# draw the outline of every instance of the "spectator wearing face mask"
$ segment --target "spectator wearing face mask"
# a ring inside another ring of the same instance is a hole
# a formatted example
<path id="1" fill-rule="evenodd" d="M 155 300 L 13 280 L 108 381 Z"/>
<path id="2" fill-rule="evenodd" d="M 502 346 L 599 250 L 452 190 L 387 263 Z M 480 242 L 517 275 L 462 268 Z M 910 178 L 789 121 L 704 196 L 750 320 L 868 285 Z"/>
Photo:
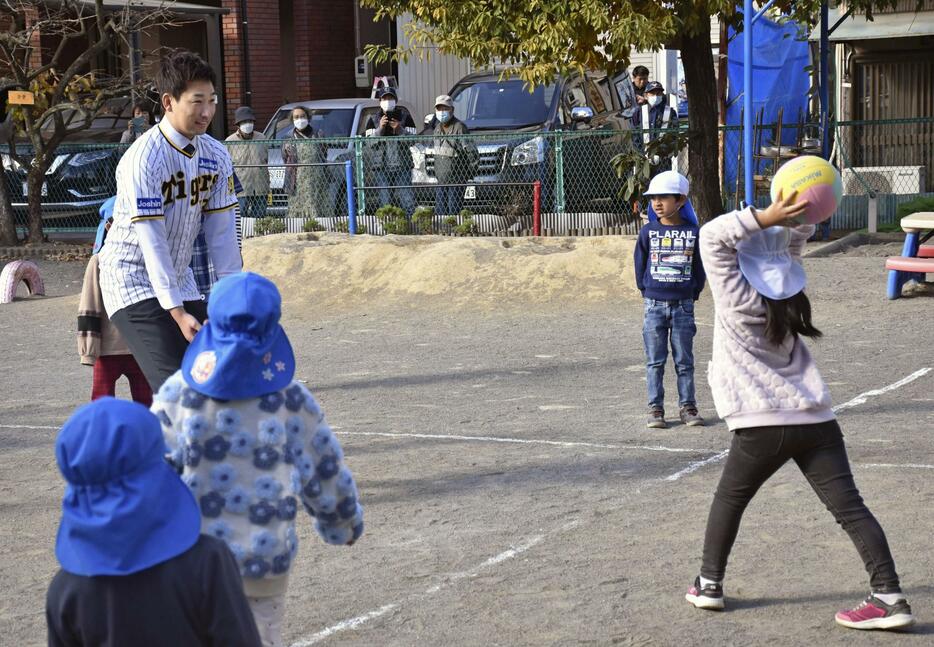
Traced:
<path id="1" fill-rule="evenodd" d="M 397 96 L 395 88 L 384 88 L 379 94 L 380 108 L 377 114 L 369 118 L 366 125 L 365 136 L 375 139 L 367 148 L 369 155 L 368 162 L 374 172 L 374 181 L 379 188 L 379 200 L 381 205 L 392 204 L 399 206 L 409 214 L 415 210 L 415 202 L 411 174 L 413 162 L 409 148 L 410 142 L 389 139 L 403 135 L 416 135 L 416 130 L 414 120 L 405 108 L 397 105 Z"/>
<path id="2" fill-rule="evenodd" d="M 656 81 L 647 84 L 645 91 L 646 103 L 633 113 L 632 119 L 633 131 L 633 142 L 636 148 L 645 154 L 649 149 L 649 144 L 661 137 L 671 137 L 671 133 L 678 129 L 678 115 L 676 109 L 668 105 L 663 85 Z M 651 154 L 652 177 L 666 170 L 671 170 L 671 160 L 677 154 L 673 146 L 670 154 L 663 157 L 656 153 Z"/>
<path id="3" fill-rule="evenodd" d="M 454 115 L 454 105 L 450 95 L 441 95 L 436 98 L 433 135 L 434 170 L 439 185 L 452 184 L 462 184 L 470 179 L 470 166 L 471 150 L 475 150 L 473 144 L 462 137 L 469 134 L 467 126 Z M 460 212 L 463 192 L 463 186 L 439 186 L 437 190 L 436 207 L 436 214 L 456 215 Z"/>
<path id="4" fill-rule="evenodd" d="M 648 83 L 649 70 L 645 66 L 639 65 L 632 69 L 632 82 L 636 97 L 637 104 L 641 106 L 647 102 L 645 95 L 647 83 Z"/>
<path id="5" fill-rule="evenodd" d="M 255 116 L 251 107 L 243 106 L 235 110 L 235 122 L 238 129 L 225 140 L 236 143 L 228 147 L 235 169 L 243 190 L 239 197 L 241 213 L 244 217 L 261 218 L 266 215 L 267 201 L 269 190 L 268 147 L 258 139 L 254 132 Z"/>
<path id="6" fill-rule="evenodd" d="M 122 133 L 120 141 L 121 144 L 131 144 L 141 135 L 151 127 L 151 123 L 149 111 L 143 102 L 134 104 L 133 111 L 133 117 L 129 121 L 127 125 L 127 130 Z"/>
<path id="7" fill-rule="evenodd" d="M 293 131 L 291 139 L 283 145 L 283 159 L 287 166 L 285 177 L 285 191 L 289 196 L 288 217 L 305 218 L 334 215 L 323 212 L 324 199 L 327 189 L 327 166 L 312 166 L 326 161 L 325 149 L 321 144 L 311 140 L 322 137 L 310 124 L 310 114 L 306 108 L 299 106 L 292 110 Z"/>

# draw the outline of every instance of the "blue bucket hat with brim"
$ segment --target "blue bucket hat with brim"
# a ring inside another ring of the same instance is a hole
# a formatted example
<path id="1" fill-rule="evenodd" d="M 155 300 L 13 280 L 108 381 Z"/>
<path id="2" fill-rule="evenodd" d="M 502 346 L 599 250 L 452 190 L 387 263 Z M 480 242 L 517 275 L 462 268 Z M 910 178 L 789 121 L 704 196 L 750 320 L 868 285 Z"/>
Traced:
<path id="1" fill-rule="evenodd" d="M 129 575 L 168 560 L 188 550 L 198 541 L 201 524 L 200 511 L 192 493 L 164 458 L 168 451 L 158 419 L 143 405 L 106 396 L 82 406 L 65 423 L 56 439 L 56 456 L 59 468 L 67 483 L 55 548 L 56 557 L 65 571 L 82 576 Z"/>
<path id="2" fill-rule="evenodd" d="M 791 234 L 787 227 L 774 226 L 765 229 L 740 242 L 737 246 L 737 257 L 740 270 L 749 284 L 762 295 L 774 300 L 787 299 L 802 291 L 806 284 L 806 274 L 802 265 L 791 256 L 789 248 Z"/>
<path id="3" fill-rule="evenodd" d="M 187 349 L 182 362 L 183 379 L 195 391 L 219 400 L 236 400 L 260 397 L 286 388 L 292 381 L 295 371 L 295 359 L 291 345 L 279 322 L 281 314 L 281 297 L 275 285 L 266 278 L 254 273 L 243 272 L 222 278 L 213 287 L 208 304 L 208 319 Z"/>
<path id="4" fill-rule="evenodd" d="M 97 230 L 92 254 L 97 254 L 101 249 L 105 239 L 107 231 L 106 226 L 107 221 L 112 217 L 116 199 L 115 195 L 104 202 L 99 209 L 100 222 Z"/>
<path id="5" fill-rule="evenodd" d="M 649 197 L 656 195 L 681 195 L 687 197 L 689 193 L 690 185 L 689 179 L 674 170 L 670 170 L 659 173 L 651 180 L 648 188 L 643 195 Z M 698 220 L 689 198 L 680 209 L 681 218 L 691 224 L 698 226 Z M 648 218 L 650 222 L 658 222 L 658 217 L 649 199 L 648 212 Z"/>

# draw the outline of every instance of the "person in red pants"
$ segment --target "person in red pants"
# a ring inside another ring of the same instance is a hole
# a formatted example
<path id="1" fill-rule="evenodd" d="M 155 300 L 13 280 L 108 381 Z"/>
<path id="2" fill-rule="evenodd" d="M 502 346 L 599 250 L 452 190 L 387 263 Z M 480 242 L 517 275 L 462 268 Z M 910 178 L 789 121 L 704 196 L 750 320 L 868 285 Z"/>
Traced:
<path id="1" fill-rule="evenodd" d="M 104 396 L 115 396 L 116 381 L 123 375 L 127 378 L 133 400 L 147 407 L 151 406 L 153 397 L 151 388 L 140 368 L 116 328 L 109 320 L 104 309 L 99 283 L 98 252 L 104 240 L 108 226 L 109 213 L 106 202 L 101 211 L 102 220 L 93 254 L 86 268 L 79 305 L 77 325 L 78 350 L 82 364 L 93 366 L 93 382 L 91 399 L 95 400 Z"/>

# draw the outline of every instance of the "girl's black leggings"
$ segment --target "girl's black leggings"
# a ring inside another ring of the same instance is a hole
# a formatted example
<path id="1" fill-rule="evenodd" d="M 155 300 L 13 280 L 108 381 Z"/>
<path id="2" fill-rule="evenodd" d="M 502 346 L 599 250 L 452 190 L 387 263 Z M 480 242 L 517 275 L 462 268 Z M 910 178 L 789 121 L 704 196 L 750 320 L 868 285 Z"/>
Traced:
<path id="1" fill-rule="evenodd" d="M 744 510 L 761 486 L 789 459 L 794 460 L 819 497 L 850 537 L 865 565 L 873 592 L 881 593 L 900 592 L 899 581 L 884 531 L 864 503 L 855 484 L 850 468 L 841 430 L 835 419 L 824 423 L 795 426 L 761 427 L 736 430 L 708 518 L 704 544 L 701 575 L 709 580 L 722 581 L 730 552 L 736 537 Z"/>

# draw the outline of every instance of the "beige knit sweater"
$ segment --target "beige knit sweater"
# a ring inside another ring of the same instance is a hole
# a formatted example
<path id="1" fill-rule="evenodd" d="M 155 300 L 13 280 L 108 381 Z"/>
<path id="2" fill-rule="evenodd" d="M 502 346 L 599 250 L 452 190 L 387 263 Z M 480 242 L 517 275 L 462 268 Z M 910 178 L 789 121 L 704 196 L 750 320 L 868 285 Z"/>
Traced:
<path id="1" fill-rule="evenodd" d="M 104 309 L 102 296 L 99 284 L 99 267 L 98 255 L 91 256 L 85 272 L 79 303 L 77 323 L 77 343 L 81 364 L 93 365 L 99 356 L 131 354 L 129 350 L 115 326 L 110 322 Z"/>

